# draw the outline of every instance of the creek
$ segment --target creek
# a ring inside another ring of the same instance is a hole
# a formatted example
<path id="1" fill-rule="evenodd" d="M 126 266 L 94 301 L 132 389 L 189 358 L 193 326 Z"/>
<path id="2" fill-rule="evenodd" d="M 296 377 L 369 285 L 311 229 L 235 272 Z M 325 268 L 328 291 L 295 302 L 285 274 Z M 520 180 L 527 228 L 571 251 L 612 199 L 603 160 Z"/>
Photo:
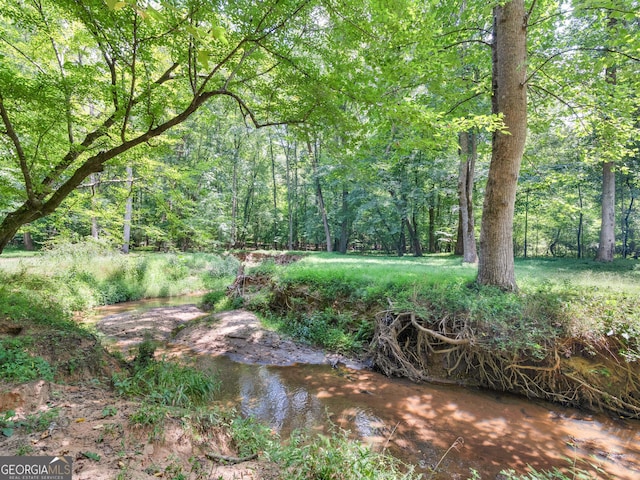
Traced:
<path id="1" fill-rule="evenodd" d="M 437 472 L 432 478 L 470 478 L 472 468 L 485 479 L 500 478 L 499 471 L 511 468 L 523 473 L 529 465 L 538 469 L 550 470 L 555 467 L 567 472 L 572 466 L 591 472 L 594 478 L 640 479 L 640 422 L 601 414 L 593 414 L 547 402 L 531 400 L 501 393 L 458 387 L 415 383 L 399 378 L 389 378 L 372 371 L 300 363 L 289 366 L 239 363 L 224 356 L 195 355 L 196 362 L 201 368 L 216 371 L 221 381 L 220 402 L 234 407 L 246 416 L 251 416 L 266 423 L 285 440 L 295 430 L 328 432 L 337 427 L 348 430 L 352 436 L 372 445 L 376 450 L 385 450 L 404 461 L 418 466 L 418 471 L 428 472 L 440 461 Z M 103 315 L 159 307 L 157 302 L 132 302 L 127 305 L 110 307 Z M 192 298 L 172 301 L 171 305 L 193 302 Z"/>

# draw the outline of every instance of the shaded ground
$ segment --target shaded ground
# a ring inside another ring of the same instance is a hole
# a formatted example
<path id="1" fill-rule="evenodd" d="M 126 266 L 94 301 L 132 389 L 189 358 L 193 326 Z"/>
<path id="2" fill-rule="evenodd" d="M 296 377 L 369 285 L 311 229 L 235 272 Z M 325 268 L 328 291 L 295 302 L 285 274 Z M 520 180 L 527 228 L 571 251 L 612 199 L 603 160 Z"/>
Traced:
<path id="1" fill-rule="evenodd" d="M 245 363 L 254 363 L 284 366 L 298 363 L 311 364 L 334 364 L 341 363 L 356 368 L 363 368 L 362 364 L 337 354 L 328 354 L 319 349 L 296 343 L 274 332 L 265 329 L 254 314 L 245 310 L 234 310 L 217 314 L 201 323 L 197 322 L 180 330 L 170 342 L 187 347 L 198 353 L 215 356 L 224 355 L 235 361 Z"/>

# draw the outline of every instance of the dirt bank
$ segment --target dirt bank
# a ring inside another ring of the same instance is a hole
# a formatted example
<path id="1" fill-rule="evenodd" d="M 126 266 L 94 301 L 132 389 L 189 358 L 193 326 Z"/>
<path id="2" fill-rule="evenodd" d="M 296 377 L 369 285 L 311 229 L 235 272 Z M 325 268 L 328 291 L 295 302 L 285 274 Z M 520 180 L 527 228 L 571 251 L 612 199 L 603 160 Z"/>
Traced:
<path id="1" fill-rule="evenodd" d="M 259 460 L 252 460 L 230 465 L 211 459 L 207 455 L 235 457 L 234 446 L 224 429 L 209 430 L 206 435 L 196 433 L 180 419 L 165 418 L 162 439 L 151 440 L 152 428 L 135 427 L 131 417 L 140 414 L 140 403 L 121 398 L 87 369 L 83 378 L 74 375 L 75 386 L 42 381 L 18 385 L 0 383 L 0 412 L 10 412 L 0 415 L 0 455 L 70 455 L 74 460 L 73 468 L 75 480 L 178 478 L 259 479 L 267 480 L 278 478 L 278 466 Z M 108 316 L 98 322 L 96 327 L 105 337 L 110 349 L 118 349 L 131 358 L 135 353 L 135 346 L 146 338 L 164 342 L 173 341 L 175 349 L 185 348 L 212 355 L 228 355 L 238 361 L 283 365 L 297 362 L 322 363 L 339 360 L 310 347 L 300 346 L 260 327 L 256 316 L 246 311 L 229 312 L 211 317 L 194 305 L 155 308 L 145 312 L 123 313 Z M 59 340 L 56 347 L 61 351 L 75 351 L 76 345 Z M 190 322 L 207 316 L 190 327 Z"/>
<path id="2" fill-rule="evenodd" d="M 277 467 L 262 461 L 250 461 L 234 465 L 226 465 L 210 460 L 206 455 L 213 452 L 223 455 L 234 455 L 221 431 L 215 445 L 204 442 L 187 429 L 180 420 L 169 418 L 165 420 L 163 441 L 149 442 L 150 430 L 132 427 L 130 419 L 140 409 L 138 403 L 122 399 L 106 388 L 88 383 L 72 386 L 38 381 L 14 387 L 0 386 L 0 411 L 14 410 L 16 426 L 10 436 L 0 435 L 0 455 L 67 455 L 73 458 L 73 480 L 153 479 L 162 478 L 199 478 L 265 480 L 277 478 Z"/>

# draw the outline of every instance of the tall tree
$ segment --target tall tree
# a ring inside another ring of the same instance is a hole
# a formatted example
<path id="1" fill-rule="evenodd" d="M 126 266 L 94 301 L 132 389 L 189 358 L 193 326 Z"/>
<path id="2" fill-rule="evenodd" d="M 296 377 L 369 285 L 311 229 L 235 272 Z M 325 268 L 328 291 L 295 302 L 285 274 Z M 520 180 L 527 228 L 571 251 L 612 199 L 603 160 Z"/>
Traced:
<path id="1" fill-rule="evenodd" d="M 233 98 L 246 120 L 257 127 L 289 121 L 302 121 L 315 106 L 312 98 L 293 103 L 288 100 L 293 87 L 286 79 L 293 64 L 303 65 L 308 78 L 313 79 L 313 63 L 308 59 L 309 51 L 301 41 L 302 33 L 312 26 L 318 28 L 317 19 L 313 17 L 312 0 L 231 1 L 224 4 L 211 0 L 189 0 L 182 2 L 141 3 L 134 0 L 120 2 L 96 0 L 76 1 L 41 0 L 4 5 L 1 13 L 0 30 L 5 48 L 2 53 L 3 67 L 0 73 L 0 116 L 4 148 L 10 149 L 10 154 L 2 153 L 3 162 L 11 162 L 16 168 L 11 171 L 23 185 L 13 201 L 14 208 L 5 212 L 0 222 L 0 252 L 22 226 L 52 213 L 90 174 L 101 171 L 110 160 L 165 133 L 183 122 L 214 97 Z M 296 93 L 300 96 L 302 90 L 298 84 Z"/>
<path id="2" fill-rule="evenodd" d="M 128 165 L 126 168 L 127 178 L 127 184 L 129 192 L 127 199 L 126 198 L 123 231 L 123 237 L 122 252 L 126 254 L 129 253 L 131 237 L 131 226 L 133 215 L 133 171 L 132 167 Z"/>
<path id="3" fill-rule="evenodd" d="M 601 221 L 599 242 L 596 260 L 602 262 L 612 262 L 615 254 L 615 189 L 616 185 L 615 162 L 606 159 L 602 164 L 602 190 L 601 213 Z M 615 64 L 606 67 L 605 76 L 606 82 L 614 88 L 617 82 L 617 69 Z M 607 26 L 610 31 L 614 30 L 617 23 L 615 18 L 609 16 L 607 20 Z"/>
<path id="4" fill-rule="evenodd" d="M 517 289 L 515 275 L 512 233 L 517 182 L 526 138 L 527 122 L 526 67 L 527 14 L 524 7 L 524 0 L 513 0 L 494 7 L 494 37 L 492 54 L 493 70 L 493 94 L 492 99 L 493 113 L 503 117 L 504 129 L 495 132 L 493 136 L 492 153 L 483 208 L 483 213 L 480 238 L 480 252 L 478 276 L 477 280 L 480 284 L 497 286 L 505 290 L 513 291 Z"/>
<path id="5" fill-rule="evenodd" d="M 475 220 L 473 208 L 473 197 L 475 166 L 477 158 L 477 136 L 475 132 L 471 131 L 460 132 L 460 160 L 458 182 L 460 233 L 458 242 L 462 243 L 462 247 L 463 262 L 468 263 L 477 263 L 478 260 L 475 236 Z"/>

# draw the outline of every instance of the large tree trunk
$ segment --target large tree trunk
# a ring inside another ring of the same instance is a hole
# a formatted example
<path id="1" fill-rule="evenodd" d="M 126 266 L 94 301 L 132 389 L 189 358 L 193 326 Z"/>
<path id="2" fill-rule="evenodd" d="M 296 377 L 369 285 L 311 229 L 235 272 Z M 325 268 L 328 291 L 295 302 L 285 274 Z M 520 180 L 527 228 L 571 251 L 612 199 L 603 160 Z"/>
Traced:
<path id="1" fill-rule="evenodd" d="M 477 282 L 483 285 L 493 285 L 508 291 L 515 291 L 517 287 L 515 277 L 512 232 L 517 181 L 526 139 L 527 118 L 526 75 L 526 15 L 524 7 L 524 0 L 513 0 L 505 4 L 494 8 L 493 79 L 493 95 L 492 100 L 494 113 L 503 115 L 506 131 L 496 131 L 493 136 L 492 154 L 483 208 L 480 242 L 479 272 Z"/>
<path id="2" fill-rule="evenodd" d="M 423 252 L 420 240 L 419 235 L 417 219 L 414 213 L 411 221 L 407 218 L 405 218 L 405 222 L 410 239 L 411 246 L 413 253 L 415 257 L 423 257 Z"/>
<path id="3" fill-rule="evenodd" d="M 596 259 L 596 261 L 605 262 L 612 262 L 614 257 L 615 249 L 615 176 L 614 162 L 604 162 L 602 168 L 602 191 L 601 214 L 601 224 L 598 249 Z M 606 81 L 614 86 L 617 82 L 617 70 L 615 66 L 611 66 L 606 69 Z M 615 26 L 615 19 L 610 18 L 609 23 L 610 29 Z"/>
<path id="4" fill-rule="evenodd" d="M 615 249 L 615 173 L 613 169 L 615 163 L 611 162 L 604 162 L 602 172 L 602 180 L 601 225 L 598 250 L 596 260 L 602 262 L 609 262 L 613 261 Z"/>
<path id="5" fill-rule="evenodd" d="M 460 159 L 458 183 L 459 203 L 459 218 L 460 224 L 458 242 L 462 244 L 463 263 L 477 263 L 478 260 L 475 237 L 475 222 L 473 210 L 473 195 L 475 163 L 477 156 L 477 144 L 476 135 L 472 132 L 461 132 L 459 137 L 460 153 Z"/>
<path id="6" fill-rule="evenodd" d="M 23 234 L 23 236 L 24 246 L 26 251 L 34 251 L 34 247 L 33 240 L 31 236 L 30 232 L 26 231 Z"/>

